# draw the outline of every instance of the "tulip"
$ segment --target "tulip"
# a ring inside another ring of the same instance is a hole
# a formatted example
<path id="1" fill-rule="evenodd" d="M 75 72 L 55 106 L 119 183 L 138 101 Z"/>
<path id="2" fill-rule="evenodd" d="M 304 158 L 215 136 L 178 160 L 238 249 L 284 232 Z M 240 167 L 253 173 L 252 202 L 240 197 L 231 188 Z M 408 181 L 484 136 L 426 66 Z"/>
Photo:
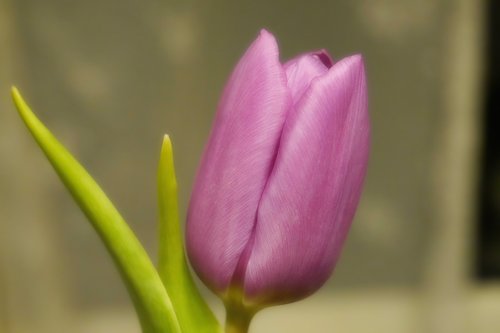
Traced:
<path id="1" fill-rule="evenodd" d="M 224 90 L 196 178 L 188 211 L 186 236 L 188 256 L 199 278 L 227 304 L 253 310 L 272 304 L 286 303 L 306 297 L 323 285 L 334 269 L 353 218 L 360 196 L 368 160 L 370 137 L 366 84 L 363 61 L 359 54 L 334 62 L 324 50 L 303 54 L 283 64 L 280 63 L 278 46 L 272 34 L 263 30 L 245 53 L 234 70 Z"/>

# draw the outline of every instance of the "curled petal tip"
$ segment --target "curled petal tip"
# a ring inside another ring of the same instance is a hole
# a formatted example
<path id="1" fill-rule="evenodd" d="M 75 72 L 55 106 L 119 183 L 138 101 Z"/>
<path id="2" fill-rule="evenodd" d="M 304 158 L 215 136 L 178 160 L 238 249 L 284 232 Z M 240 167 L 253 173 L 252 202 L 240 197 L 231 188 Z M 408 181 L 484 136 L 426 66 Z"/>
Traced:
<path id="1" fill-rule="evenodd" d="M 263 28 L 263 29 L 260 30 L 259 36 L 266 37 L 270 37 L 274 39 L 274 35 L 269 31 L 268 30 Z"/>
<path id="2" fill-rule="evenodd" d="M 266 47 L 266 48 L 274 50 L 274 53 L 279 54 L 278 44 L 276 40 L 276 39 L 272 33 L 264 29 L 262 29 L 259 34 L 254 43 L 262 47 Z"/>
<path id="3" fill-rule="evenodd" d="M 272 44 L 273 44 L 276 49 L 276 53 L 278 54 L 278 62 L 280 62 L 279 57 L 279 53 L 280 53 L 279 49 L 279 45 L 278 41 L 272 32 L 268 30 L 264 29 L 262 29 L 259 34 L 259 37 L 256 39 L 259 39 L 267 41 L 267 43 Z"/>
<path id="4" fill-rule="evenodd" d="M 334 60 L 333 59 L 325 49 L 321 49 L 313 53 L 313 55 L 315 55 L 327 68 L 331 68 L 333 66 L 334 62 Z"/>
<path id="5" fill-rule="evenodd" d="M 351 67 L 362 69 L 364 69 L 364 59 L 362 55 L 360 54 L 354 54 L 344 59 L 344 62 Z"/>

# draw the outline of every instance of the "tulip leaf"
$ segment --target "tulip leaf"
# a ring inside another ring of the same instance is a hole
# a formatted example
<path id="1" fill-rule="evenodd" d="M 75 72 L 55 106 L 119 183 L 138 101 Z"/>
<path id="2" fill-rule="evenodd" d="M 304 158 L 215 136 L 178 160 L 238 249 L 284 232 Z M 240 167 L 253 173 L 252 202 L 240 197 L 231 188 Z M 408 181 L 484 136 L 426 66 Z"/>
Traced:
<path id="1" fill-rule="evenodd" d="M 181 333 L 178 321 L 168 294 L 153 264 L 144 249 L 127 224 L 99 186 L 79 163 L 64 147 L 32 112 L 19 93 L 17 89 L 13 87 L 12 92 L 13 99 L 19 113 L 27 127 L 64 184 L 87 217 L 110 253 L 123 279 L 137 312 L 143 333 Z"/>
<path id="2" fill-rule="evenodd" d="M 159 230 L 159 265 L 158 270 L 161 278 L 170 296 L 178 317 L 180 324 L 183 333 L 208 333 L 221 332 L 220 325 L 210 309 L 200 294 L 192 278 L 186 259 L 184 248 L 183 237 L 181 232 L 178 209 L 177 192 L 177 185 L 174 166 L 172 147 L 169 137 L 165 136 L 162 145 L 158 171 Z"/>

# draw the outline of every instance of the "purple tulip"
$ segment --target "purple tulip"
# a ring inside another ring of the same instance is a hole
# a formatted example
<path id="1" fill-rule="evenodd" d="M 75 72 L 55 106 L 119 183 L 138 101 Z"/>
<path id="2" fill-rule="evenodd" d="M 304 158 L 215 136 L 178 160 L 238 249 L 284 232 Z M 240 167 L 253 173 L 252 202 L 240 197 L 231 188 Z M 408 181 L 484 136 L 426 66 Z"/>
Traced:
<path id="1" fill-rule="evenodd" d="M 239 61 L 226 86 L 218 108 L 214 125 L 199 168 L 190 203 L 187 222 L 187 250 L 194 269 L 205 284 L 225 300 L 231 297 L 232 290 L 241 295 L 245 304 L 260 306 L 294 301 L 307 296 L 323 285 L 334 269 L 353 218 L 360 196 L 369 153 L 370 137 L 366 84 L 363 60 L 359 54 L 334 62 L 324 50 L 301 55 L 284 64 L 280 63 L 278 46 L 272 34 L 263 30 Z"/>

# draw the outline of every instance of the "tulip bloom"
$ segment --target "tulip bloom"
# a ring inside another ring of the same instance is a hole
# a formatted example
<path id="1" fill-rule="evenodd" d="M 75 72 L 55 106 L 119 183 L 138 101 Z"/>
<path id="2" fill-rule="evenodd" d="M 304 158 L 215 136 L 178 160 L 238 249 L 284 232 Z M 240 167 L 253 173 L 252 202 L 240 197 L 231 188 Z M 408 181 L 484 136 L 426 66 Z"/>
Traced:
<path id="1" fill-rule="evenodd" d="M 201 161 L 191 198 L 187 222 L 187 248 L 190 261 L 201 280 L 227 303 L 236 293 L 244 306 L 259 308 L 270 304 L 285 303 L 303 298 L 315 291 L 326 281 L 333 271 L 352 221 L 360 196 L 368 159 L 370 135 L 365 74 L 362 56 L 356 55 L 334 62 L 325 51 L 306 53 L 281 65 L 276 39 L 264 29 L 243 56 L 234 70 L 224 90 L 210 137 Z"/>

